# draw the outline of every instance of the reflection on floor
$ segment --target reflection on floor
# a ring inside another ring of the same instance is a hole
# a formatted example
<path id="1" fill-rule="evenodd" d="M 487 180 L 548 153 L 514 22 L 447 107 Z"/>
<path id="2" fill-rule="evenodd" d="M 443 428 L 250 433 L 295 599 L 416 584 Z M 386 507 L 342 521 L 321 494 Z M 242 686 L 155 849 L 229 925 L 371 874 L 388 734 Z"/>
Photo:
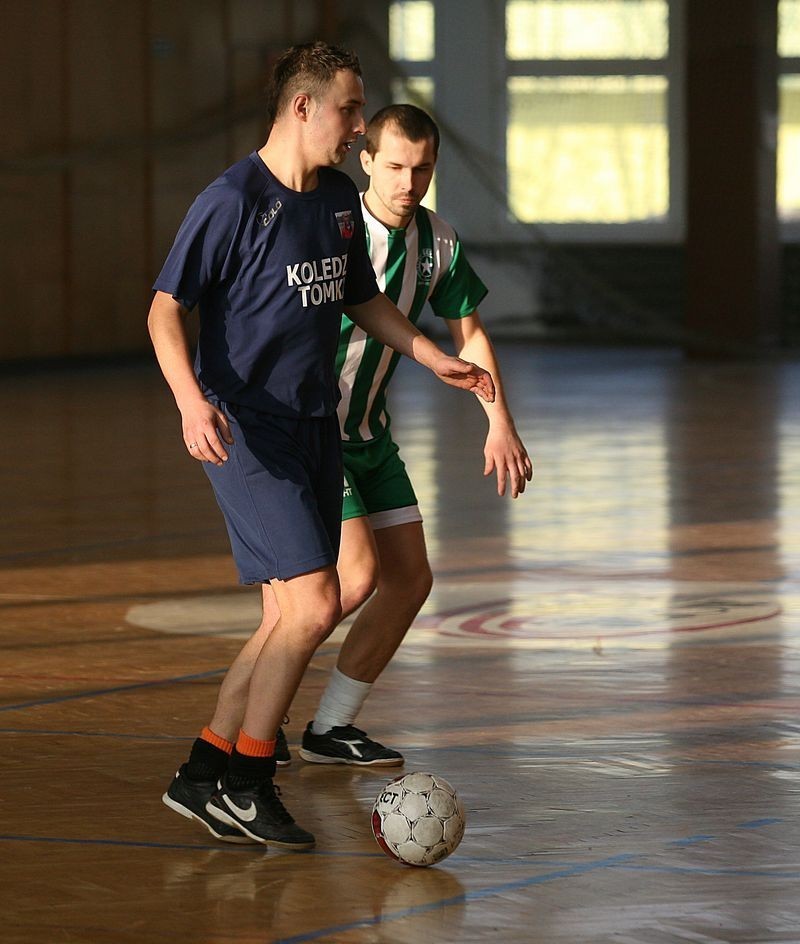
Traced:
<path id="1" fill-rule="evenodd" d="M 6 500 L 0 546 L 3 774 L 0 874 L 4 889 L 3 941 L 9 944 L 139 944 L 170 939 L 204 942 L 525 942 L 529 944 L 800 941 L 797 850 L 799 782 L 800 363 L 694 363 L 665 351 L 546 349 L 500 345 L 504 376 L 521 432 L 536 462 L 536 482 L 518 502 L 499 499 L 482 475 L 483 413 L 409 363 L 401 367 L 392 394 L 393 428 L 420 496 L 436 583 L 431 599 L 368 702 L 360 722 L 370 733 L 405 752 L 407 769 L 433 770 L 456 785 L 467 807 L 468 831 L 456 854 L 434 868 L 413 871 L 384 858 L 369 833 L 369 810 L 388 772 L 309 766 L 297 757 L 280 776 L 287 805 L 318 838 L 317 850 L 303 855 L 224 845 L 162 807 L 159 796 L 209 712 L 222 673 L 258 617 L 258 592 L 237 588 L 224 531 L 202 471 L 185 457 L 171 398 L 151 366 L 139 365 L 21 375 L 0 382 L 14 409 L 1 483 Z M 287 732 L 293 748 L 316 704 L 346 625 L 317 653 L 296 700 Z"/>

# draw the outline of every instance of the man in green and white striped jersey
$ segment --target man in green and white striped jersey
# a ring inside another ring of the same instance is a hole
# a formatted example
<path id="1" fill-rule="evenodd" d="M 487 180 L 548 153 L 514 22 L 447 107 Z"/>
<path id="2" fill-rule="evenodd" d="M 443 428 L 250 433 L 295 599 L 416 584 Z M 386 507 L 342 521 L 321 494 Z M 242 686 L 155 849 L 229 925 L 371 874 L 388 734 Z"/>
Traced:
<path id="1" fill-rule="evenodd" d="M 343 614 L 347 615 L 367 601 L 349 631 L 315 717 L 304 732 L 300 754 L 307 762 L 397 766 L 403 755 L 371 739 L 353 724 L 372 686 L 397 649 L 429 593 L 432 581 L 417 498 L 391 435 L 385 394 L 399 357 L 343 315 L 336 366 L 342 398 L 338 409 L 343 443 L 345 482 L 341 547 L 337 567 L 341 581 Z M 369 248 L 379 287 L 413 323 L 417 321 L 426 303 L 448 324 L 458 355 L 483 365 L 494 377 L 496 394 L 493 404 L 480 401 L 490 423 L 484 449 L 486 476 L 496 471 L 499 495 L 519 496 L 532 476 L 532 465 L 507 407 L 494 350 L 476 310 L 488 291 L 470 266 L 454 229 L 443 219 L 420 205 L 430 185 L 438 153 L 439 131 L 431 117 L 413 105 L 392 105 L 379 111 L 368 125 L 361 162 L 371 181 L 361 200 Z"/>

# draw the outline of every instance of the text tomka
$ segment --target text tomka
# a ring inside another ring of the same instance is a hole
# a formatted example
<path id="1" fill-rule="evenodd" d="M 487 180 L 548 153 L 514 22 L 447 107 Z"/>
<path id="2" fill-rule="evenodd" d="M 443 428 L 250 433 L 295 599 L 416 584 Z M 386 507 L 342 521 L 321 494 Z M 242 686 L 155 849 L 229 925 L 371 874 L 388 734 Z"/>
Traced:
<path id="1" fill-rule="evenodd" d="M 347 268 L 347 253 L 340 256 L 327 257 L 322 259 L 307 261 L 286 266 L 287 284 L 296 287 L 300 294 L 303 307 L 314 306 L 333 301 L 342 301 L 344 296 L 344 285 Z"/>

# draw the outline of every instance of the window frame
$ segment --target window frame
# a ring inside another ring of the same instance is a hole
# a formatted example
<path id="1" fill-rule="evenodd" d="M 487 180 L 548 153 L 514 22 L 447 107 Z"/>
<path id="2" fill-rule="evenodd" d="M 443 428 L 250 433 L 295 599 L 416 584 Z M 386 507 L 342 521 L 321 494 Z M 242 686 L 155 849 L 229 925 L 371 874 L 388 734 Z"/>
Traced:
<path id="1" fill-rule="evenodd" d="M 506 58 L 505 31 L 501 54 L 504 65 L 504 86 L 506 90 L 504 105 L 504 127 L 507 127 L 509 108 L 507 89 L 507 79 L 518 76 L 548 77 L 639 76 L 663 76 L 667 82 L 666 102 L 668 153 L 668 214 L 663 220 L 612 223 L 574 222 L 524 222 L 508 221 L 509 226 L 518 232 L 522 229 L 537 231 L 555 242 L 570 243 L 632 242 L 677 243 L 685 237 L 685 183 L 686 165 L 684 149 L 680 144 L 685 138 L 684 80 L 685 62 L 683 36 L 684 0 L 666 0 L 668 11 L 668 49 L 664 59 L 542 59 L 522 60 Z M 505 189 L 508 194 L 508 171 L 505 132 L 501 142 Z"/>
<path id="2" fill-rule="evenodd" d="M 440 212 L 468 231 L 482 233 L 481 240 L 489 243 L 550 241 L 561 243 L 621 243 L 678 244 L 685 238 L 686 221 L 685 86 L 685 0 L 668 0 L 668 48 L 664 59 L 614 59 L 514 60 L 506 58 L 506 3 L 481 0 L 434 0 L 434 60 L 392 60 L 404 78 L 429 78 L 433 87 L 433 107 L 442 129 L 442 159 L 437 167 L 437 199 Z M 622 75 L 663 75 L 667 84 L 667 115 L 669 204 L 666 218 L 658 221 L 541 223 L 511 220 L 508 203 L 507 128 L 509 108 L 507 79 L 521 74 L 540 77 Z M 492 176 L 494 194 L 490 193 L 462 152 L 469 147 Z"/>
<path id="3" fill-rule="evenodd" d="M 389 59 L 393 66 L 393 70 L 398 74 L 391 76 L 391 84 L 395 81 L 405 81 L 417 79 L 427 79 L 431 81 L 433 88 L 433 102 L 435 108 L 436 86 L 433 73 L 433 64 L 435 60 L 435 51 L 434 59 L 424 60 L 412 60 L 400 58 L 396 58 L 391 55 L 391 44 L 389 50 Z M 429 0 L 433 8 L 434 18 L 434 47 L 436 35 L 436 0 Z M 387 16 L 393 3 L 390 1 L 387 5 Z"/>
<path id="4" fill-rule="evenodd" d="M 777 167 L 776 169 L 776 192 L 775 197 L 779 231 L 782 242 L 793 243 L 800 243 L 800 218 L 790 219 L 782 217 L 780 207 L 778 203 L 777 180 Z M 800 57 L 783 57 L 778 54 L 778 95 L 780 95 L 780 81 L 785 76 L 797 76 L 800 80 Z M 781 117 L 779 108 L 776 118 L 776 133 L 778 137 L 776 144 L 776 161 L 780 138 Z"/>

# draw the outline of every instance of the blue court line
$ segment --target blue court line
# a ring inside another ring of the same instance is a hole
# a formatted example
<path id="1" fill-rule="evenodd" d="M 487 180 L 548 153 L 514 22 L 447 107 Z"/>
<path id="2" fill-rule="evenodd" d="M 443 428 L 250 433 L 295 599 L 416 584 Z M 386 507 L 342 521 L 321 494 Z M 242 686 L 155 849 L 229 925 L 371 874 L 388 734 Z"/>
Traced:
<path id="1" fill-rule="evenodd" d="M 595 757 L 554 749 L 546 751 L 528 752 L 518 748 L 512 749 L 466 746 L 415 747 L 401 744 L 400 748 L 405 755 L 435 751 L 437 756 L 448 752 L 461 753 L 475 753 L 481 756 L 508 757 L 520 756 L 530 760 L 567 759 L 577 759 L 584 762 L 597 763 L 620 759 L 603 755 Z M 140 741 L 190 742 L 196 739 L 194 735 L 133 734 L 124 732 L 112 732 L 0 727 L 0 734 L 34 736 L 101 738 Z M 800 762 L 769 762 L 694 758 L 690 759 L 680 758 L 669 761 L 671 766 L 697 767 L 713 765 L 787 771 L 800 769 Z M 773 819 L 753 820 L 753 826 L 739 824 L 739 828 L 752 828 L 781 821 Z M 619 756 L 624 760 L 649 760 L 647 755 L 625 754 Z M 167 682 L 141 683 L 144 684 L 167 684 Z M 689 839 L 675 841 L 688 844 Z M 221 670 L 210 675 L 219 674 L 226 670 Z M 17 706 L 6 706 L 6 710 Z"/>
<path id="2" fill-rule="evenodd" d="M 271 944 L 301 944 L 343 933 L 360 928 L 376 926 L 460 904 L 483 899 L 586 873 L 594 870 L 617 867 L 636 857 L 630 854 L 623 854 L 592 863 L 588 863 L 550 872 L 545 874 L 472 891 L 465 891 L 463 894 L 423 905 L 415 906 L 386 914 L 378 915 L 285 938 L 275 939 Z"/>
<path id="3" fill-rule="evenodd" d="M 185 741 L 194 742 L 195 736 L 176 736 L 154 734 L 148 735 L 131 734 L 127 733 L 65 730 L 32 729 L 18 728 L 0 728 L 0 734 L 18 734 L 28 736 L 82 737 L 93 738 L 108 738 L 124 740 L 147 741 Z"/>
<path id="4" fill-rule="evenodd" d="M 714 835 L 698 834 L 698 835 L 687 837 L 683 839 L 673 841 L 668 844 L 672 846 L 683 847 L 714 840 L 716 838 Z"/>
<path id="5" fill-rule="evenodd" d="M 800 876 L 800 870 L 791 870 L 749 869 L 665 866 L 623 863 L 617 867 L 623 870 L 630 871 L 654 872 L 668 874 L 710 876 L 752 877 L 769 878 L 783 878 L 797 880 Z"/>
<path id="6" fill-rule="evenodd" d="M 35 836 L 12 834 L 0 835 L 0 842 L 12 842 L 100 846 L 128 848 L 144 848 L 165 849 L 189 851 L 220 851 L 249 852 L 253 854 L 270 855 L 271 860 L 276 855 L 310 855 L 318 858 L 347 859 L 372 859 L 386 862 L 386 855 L 382 852 L 345 852 L 314 849 L 281 853 L 273 849 L 269 854 L 266 846 L 262 847 L 255 843 L 247 844 L 219 843 L 209 844 L 167 843 L 107 839 L 73 838 L 53 836 Z M 502 866 L 518 866 L 545 865 L 569 869 L 575 866 L 575 861 L 557 859 L 549 860 L 545 863 L 537 863 L 529 856 L 503 858 L 454 855 L 447 860 L 453 865 Z"/>
<path id="7" fill-rule="evenodd" d="M 571 750 L 528 751 L 521 747 L 511 748 L 493 747 L 481 745 L 446 745 L 417 747 L 406 745 L 397 745 L 405 753 L 416 753 L 435 752 L 437 756 L 449 753 L 458 754 L 473 754 L 477 756 L 506 757 L 512 759 L 516 757 L 534 760 L 556 759 L 560 760 L 573 759 L 592 762 L 615 760 L 613 756 L 607 754 L 599 755 L 588 755 Z M 783 762 L 680 758 L 668 760 L 670 766 L 695 766 L 699 765 L 793 771 L 800 769 L 800 762 Z M 616 756 L 638 760 L 642 758 L 648 759 L 648 755 L 624 753 Z"/>
<path id="8" fill-rule="evenodd" d="M 373 927 L 466 903 L 538 886 L 565 878 L 571 878 L 602 869 L 619 869 L 660 874 L 776 878 L 796 881 L 800 876 L 800 871 L 757 869 L 717 869 L 690 867 L 650 865 L 635 861 L 646 857 L 642 854 L 626 853 L 589 863 L 571 864 L 542 874 L 479 889 L 448 898 L 386 914 L 377 915 L 281 939 L 274 939 L 270 944 L 303 944 L 360 928 Z M 226 850 L 241 853 L 253 852 L 253 847 L 218 844 L 204 846 L 153 842 L 0 835 L 0 841 L 110 846 L 190 851 L 218 851 L 224 846 Z M 763 818 L 739 824 L 740 828 L 757 828 L 782 821 L 775 818 Z M 358 857 L 384 858 L 378 853 L 370 854 L 358 853 Z M 514 860 L 514 864 L 533 864 L 528 861 Z M 310 849 L 308 852 L 293 854 L 320 855 Z M 681 839 L 669 844 L 680 845 Z M 685 842 L 697 837 L 686 837 Z M 341 853 L 328 853 L 340 857 Z"/>
<path id="9" fill-rule="evenodd" d="M 192 851 L 229 851 L 268 855 L 268 847 L 256 843 L 240 844 L 217 842 L 213 844 L 164 843 L 160 842 L 89 838 L 73 838 L 53 836 L 36 836 L 12 834 L 0 835 L 0 842 L 12 842 L 98 846 L 127 848 L 162 849 Z M 313 849 L 292 851 L 288 853 L 280 853 L 274 849 L 270 850 L 272 859 L 277 854 L 287 854 L 293 856 L 300 854 L 324 858 L 347 859 L 371 859 L 386 862 L 386 856 L 382 851 L 368 852 L 339 852 Z M 528 857 L 520 858 L 498 859 L 491 857 L 478 857 L 452 856 L 450 863 L 476 864 L 481 866 L 490 865 L 521 865 L 527 867 L 532 864 Z M 547 864 L 571 869 L 576 864 L 572 861 L 555 860 Z"/>
<path id="10" fill-rule="evenodd" d="M 100 846 L 128 848 L 143 848 L 194 851 L 214 851 L 251 852 L 258 847 L 253 844 L 217 843 L 205 845 L 121 840 L 32 836 L 24 835 L 0 835 L 0 842 L 16 842 L 58 844 Z"/>
<path id="11" fill-rule="evenodd" d="M 713 834 L 699 834 L 672 841 L 668 845 L 678 847 L 684 847 L 715 840 L 720 837 Z M 783 822 L 782 818 L 776 818 L 763 818 L 736 824 L 734 828 L 741 829 L 756 829 Z"/>
<path id="12" fill-rule="evenodd" d="M 224 674 L 227 669 L 216 669 L 205 672 L 163 679 L 154 680 L 103 689 L 85 691 L 9 705 L 0 706 L 0 712 L 5 712 L 89 698 L 122 692 L 198 680 Z"/>
<path id="13" fill-rule="evenodd" d="M 29 560 L 37 560 L 60 556 L 67 554 L 72 556 L 83 553 L 91 553 L 99 551 L 106 551 L 113 548 L 132 548 L 142 544 L 161 544 L 178 539 L 217 536 L 221 535 L 219 529 L 203 529 L 188 531 L 141 535 L 136 537 L 111 539 L 105 541 L 74 545 L 60 546 L 51 548 L 4 554 L 0 555 L 0 561 L 7 562 Z"/>
<path id="14" fill-rule="evenodd" d="M 642 854 L 627 853 L 590 863 L 572 865 L 532 877 L 472 891 L 467 891 L 460 895 L 387 914 L 377 915 L 347 923 L 272 941 L 271 944 L 303 944 L 360 928 L 371 927 L 469 902 L 476 901 L 510 892 L 533 887 L 563 878 L 570 878 L 601 869 L 617 868 L 621 869 L 683 875 L 756 877 L 800 879 L 800 871 L 781 871 L 746 869 L 714 869 L 698 867 L 680 867 L 637 864 L 633 860 L 645 858 Z M 740 824 L 741 828 L 756 828 L 780 821 L 771 817 Z M 690 844 L 692 840 L 714 840 L 714 835 L 699 835 L 669 842 L 669 845 Z"/>

